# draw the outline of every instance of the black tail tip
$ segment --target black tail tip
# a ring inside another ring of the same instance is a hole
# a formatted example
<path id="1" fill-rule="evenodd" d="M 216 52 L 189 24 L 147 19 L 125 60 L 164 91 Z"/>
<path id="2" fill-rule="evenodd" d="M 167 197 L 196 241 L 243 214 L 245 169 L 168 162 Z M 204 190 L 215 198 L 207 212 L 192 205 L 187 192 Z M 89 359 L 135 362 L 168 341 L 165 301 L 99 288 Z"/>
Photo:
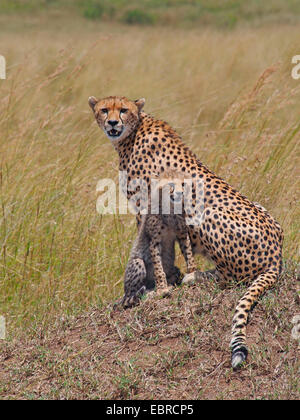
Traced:
<path id="1" fill-rule="evenodd" d="M 244 346 L 240 346 L 236 348 L 232 351 L 232 352 L 231 362 L 233 369 L 239 369 L 241 366 L 246 360 L 248 355 L 248 351 L 246 347 Z"/>

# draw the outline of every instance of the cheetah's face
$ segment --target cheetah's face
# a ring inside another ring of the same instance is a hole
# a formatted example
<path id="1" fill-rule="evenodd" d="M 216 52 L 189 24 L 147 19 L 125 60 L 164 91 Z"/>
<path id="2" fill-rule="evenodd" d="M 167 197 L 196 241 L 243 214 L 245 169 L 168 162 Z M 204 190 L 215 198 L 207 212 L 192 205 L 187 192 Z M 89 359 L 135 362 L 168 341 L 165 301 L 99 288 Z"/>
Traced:
<path id="1" fill-rule="evenodd" d="M 115 97 L 110 97 L 99 100 L 94 97 L 89 97 L 89 104 L 93 111 L 98 124 L 103 130 L 112 143 L 117 143 L 121 140 L 129 136 L 136 127 L 139 121 L 140 116 L 140 112 L 146 100 L 142 99 L 131 101 L 124 97 Z"/>

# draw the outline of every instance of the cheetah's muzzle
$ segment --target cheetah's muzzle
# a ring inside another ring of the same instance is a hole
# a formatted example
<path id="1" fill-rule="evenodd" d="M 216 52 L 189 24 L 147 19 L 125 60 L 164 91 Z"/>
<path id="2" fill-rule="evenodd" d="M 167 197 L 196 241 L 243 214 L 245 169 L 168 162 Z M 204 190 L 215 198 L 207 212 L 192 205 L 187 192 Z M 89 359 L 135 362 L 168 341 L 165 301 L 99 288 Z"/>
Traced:
<path id="1" fill-rule="evenodd" d="M 122 130 L 118 130 L 113 128 L 111 130 L 107 131 L 108 135 L 111 137 L 115 137 L 115 138 L 119 137 L 122 133 L 123 132 L 123 128 L 120 129 Z"/>

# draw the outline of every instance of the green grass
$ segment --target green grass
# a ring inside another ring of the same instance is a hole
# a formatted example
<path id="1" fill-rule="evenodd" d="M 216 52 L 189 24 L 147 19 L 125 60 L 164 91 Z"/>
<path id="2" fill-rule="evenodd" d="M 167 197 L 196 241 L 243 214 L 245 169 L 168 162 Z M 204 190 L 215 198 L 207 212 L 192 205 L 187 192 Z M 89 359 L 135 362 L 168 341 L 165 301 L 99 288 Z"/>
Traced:
<path id="1" fill-rule="evenodd" d="M 143 24 L 182 25 L 187 27 L 201 25 L 210 25 L 231 29 L 238 24 L 259 24 L 269 22 L 299 22 L 300 6 L 298 0 L 271 0 L 264 2 L 253 0 L 134 0 L 128 1 L 120 0 L 3 0 L 0 4 L 0 13 L 4 14 L 25 13 L 37 13 L 41 12 L 60 13 L 80 15 L 88 19 L 124 22 L 130 24 Z"/>

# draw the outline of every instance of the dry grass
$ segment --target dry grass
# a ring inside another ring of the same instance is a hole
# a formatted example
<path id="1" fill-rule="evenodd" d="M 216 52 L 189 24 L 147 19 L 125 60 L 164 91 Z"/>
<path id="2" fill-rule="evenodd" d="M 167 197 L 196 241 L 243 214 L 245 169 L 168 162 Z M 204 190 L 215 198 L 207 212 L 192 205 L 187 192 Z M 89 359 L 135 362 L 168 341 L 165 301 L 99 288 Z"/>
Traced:
<path id="1" fill-rule="evenodd" d="M 0 18 L 1 30 L 0 51 L 6 58 L 8 79 L 0 82 L 0 295 L 1 314 L 6 317 L 9 337 L 20 327 L 28 327 L 32 333 L 46 334 L 53 322 L 61 317 L 81 313 L 92 305 L 101 307 L 119 296 L 122 290 L 122 279 L 135 229 L 134 216 L 99 216 L 95 211 L 97 181 L 102 178 L 117 179 L 118 161 L 112 147 L 97 128 L 87 104 L 88 96 L 124 95 L 131 98 L 146 97 L 146 111 L 166 120 L 177 129 L 185 141 L 205 164 L 253 200 L 268 208 L 282 225 L 285 233 L 284 259 L 299 261 L 299 189 L 299 148 L 300 82 L 291 79 L 291 57 L 299 52 L 296 47 L 299 27 L 284 26 L 222 32 L 214 30 L 139 29 L 80 21 L 31 17 L 19 19 Z M 208 268 L 207 263 L 199 259 L 199 267 Z M 214 326 L 207 318 L 208 332 Z"/>
<path id="2" fill-rule="evenodd" d="M 299 399 L 299 362 L 298 357 L 299 343 L 291 337 L 291 319 L 299 308 L 295 282 L 295 267 L 289 265 L 285 269 L 277 290 L 268 291 L 253 314 L 248 329 L 250 355 L 247 364 L 241 371 L 235 372 L 231 369 L 229 353 L 230 325 L 236 302 L 241 291 L 235 288 L 222 290 L 213 282 L 191 287 L 178 287 L 170 298 L 143 301 L 139 307 L 120 312 L 111 312 L 111 306 L 103 310 L 94 308 L 82 316 L 57 320 L 46 333 L 40 328 L 31 340 L 25 333 L 11 342 L 7 342 L 0 351 L 0 398 L 13 399 L 169 399 Z"/>

